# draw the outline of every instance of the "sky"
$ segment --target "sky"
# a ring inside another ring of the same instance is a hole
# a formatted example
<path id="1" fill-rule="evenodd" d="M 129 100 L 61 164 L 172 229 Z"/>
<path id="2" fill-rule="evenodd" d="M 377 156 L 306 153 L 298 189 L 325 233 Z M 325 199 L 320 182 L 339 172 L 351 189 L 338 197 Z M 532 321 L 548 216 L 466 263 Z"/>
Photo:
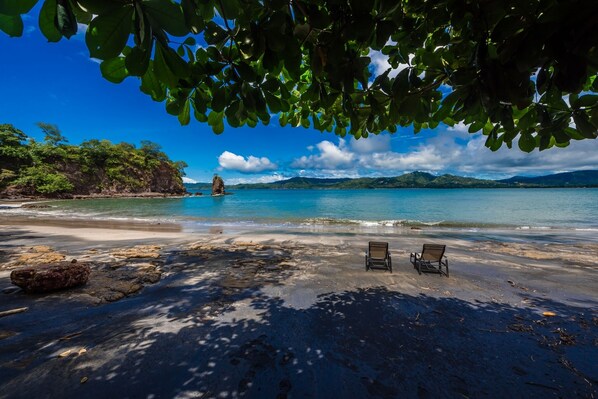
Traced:
<path id="1" fill-rule="evenodd" d="M 216 172 L 229 184 L 251 182 L 269 182 L 296 176 L 329 177 L 397 176 L 410 171 L 425 171 L 438 175 L 447 173 L 482 178 L 502 178 L 517 175 L 531 176 L 585 169 L 598 169 L 598 139 L 573 142 L 565 149 L 558 148 L 527 154 L 520 151 L 515 144 L 512 151 L 504 147 L 493 153 L 484 146 L 485 136 L 467 133 L 467 127 L 462 125 L 451 127 L 443 126 L 414 135 L 412 128 L 402 128 L 395 134 L 384 133 L 364 139 L 340 138 L 331 133 L 321 133 L 315 129 L 280 127 L 277 118 L 273 118 L 269 126 L 233 128 L 226 125 L 222 135 L 214 135 L 208 125 L 193 121 L 187 126 L 181 126 L 176 118 L 166 113 L 163 103 L 157 103 L 140 91 L 138 78 L 130 77 L 120 84 L 113 84 L 102 78 L 97 60 L 90 59 L 84 40 L 84 26 L 80 27 L 78 34 L 69 40 L 63 39 L 58 43 L 48 43 L 37 27 L 37 15 L 25 16 L 25 32 L 22 38 L 10 38 L 0 31 L 0 84 L 2 88 L 0 99 L 0 123 L 12 124 L 37 140 L 43 140 L 43 135 L 35 123 L 42 122 L 56 124 L 73 145 L 93 138 L 137 144 L 144 139 L 158 143 L 172 160 L 183 160 L 188 164 L 186 181 L 208 182 Z M 389 67 L 384 55 L 372 52 L 372 74 L 380 74 Z"/>

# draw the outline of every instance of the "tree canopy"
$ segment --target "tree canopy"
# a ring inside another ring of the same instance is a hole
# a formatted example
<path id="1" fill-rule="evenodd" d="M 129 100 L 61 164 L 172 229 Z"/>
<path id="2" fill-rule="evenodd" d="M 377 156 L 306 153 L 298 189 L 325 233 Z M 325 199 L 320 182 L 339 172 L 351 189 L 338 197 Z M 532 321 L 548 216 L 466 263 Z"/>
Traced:
<path id="1" fill-rule="evenodd" d="M 88 25 L 85 37 L 90 56 L 101 60 L 101 74 L 115 84 L 130 76 L 139 78 L 141 91 L 156 101 L 164 102 L 167 113 L 177 116 L 182 125 L 189 125 L 192 114 L 199 122 L 207 122 L 216 134 L 223 132 L 225 122 L 232 127 L 268 124 L 274 114 L 282 125 L 310 127 L 358 138 L 385 131 L 396 132 L 398 127 L 413 126 L 416 133 L 422 129 L 464 123 L 471 133 L 480 132 L 487 136 L 486 146 L 493 150 L 516 143 L 523 152 L 568 145 L 570 140 L 595 139 L 598 133 L 598 17 L 595 0 L 149 0 L 44 0 L 39 15 L 39 28 L 51 43 L 75 35 L 79 24 Z M 23 17 L 39 0 L 0 0 L 0 29 L 14 37 L 23 33 Z M 374 74 L 372 56 L 386 55 L 390 69 Z"/>

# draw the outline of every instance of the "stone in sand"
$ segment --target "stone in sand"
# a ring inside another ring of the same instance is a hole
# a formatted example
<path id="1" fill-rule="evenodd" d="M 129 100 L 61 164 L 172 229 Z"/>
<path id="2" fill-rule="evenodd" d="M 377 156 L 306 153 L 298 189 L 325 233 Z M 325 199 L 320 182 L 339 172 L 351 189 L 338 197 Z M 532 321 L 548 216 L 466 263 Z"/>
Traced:
<path id="1" fill-rule="evenodd" d="M 32 267 L 27 267 L 12 271 L 10 276 L 13 284 L 18 286 L 28 293 L 38 293 L 47 292 L 69 288 L 85 284 L 88 280 L 90 272 L 90 267 L 83 263 L 78 263 L 63 262 L 56 264 L 49 264 Z"/>

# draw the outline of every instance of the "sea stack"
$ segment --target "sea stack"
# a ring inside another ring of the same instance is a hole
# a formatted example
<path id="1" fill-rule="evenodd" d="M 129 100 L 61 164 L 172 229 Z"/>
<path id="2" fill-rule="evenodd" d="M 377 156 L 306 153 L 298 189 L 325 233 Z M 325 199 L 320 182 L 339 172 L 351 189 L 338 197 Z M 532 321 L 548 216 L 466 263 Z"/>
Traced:
<path id="1" fill-rule="evenodd" d="M 212 183 L 212 195 L 224 195 L 225 193 L 225 188 L 223 180 L 220 176 L 216 175 L 214 175 Z"/>

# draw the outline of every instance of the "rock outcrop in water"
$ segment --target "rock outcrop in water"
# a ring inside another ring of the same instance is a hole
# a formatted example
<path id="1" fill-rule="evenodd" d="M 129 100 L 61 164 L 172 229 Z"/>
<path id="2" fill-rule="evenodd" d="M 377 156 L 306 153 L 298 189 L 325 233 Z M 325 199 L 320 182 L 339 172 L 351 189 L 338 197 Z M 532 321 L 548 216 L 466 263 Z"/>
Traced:
<path id="1" fill-rule="evenodd" d="M 225 193 L 225 188 L 223 180 L 220 176 L 216 175 L 215 174 L 212 183 L 212 195 L 224 195 Z"/>

